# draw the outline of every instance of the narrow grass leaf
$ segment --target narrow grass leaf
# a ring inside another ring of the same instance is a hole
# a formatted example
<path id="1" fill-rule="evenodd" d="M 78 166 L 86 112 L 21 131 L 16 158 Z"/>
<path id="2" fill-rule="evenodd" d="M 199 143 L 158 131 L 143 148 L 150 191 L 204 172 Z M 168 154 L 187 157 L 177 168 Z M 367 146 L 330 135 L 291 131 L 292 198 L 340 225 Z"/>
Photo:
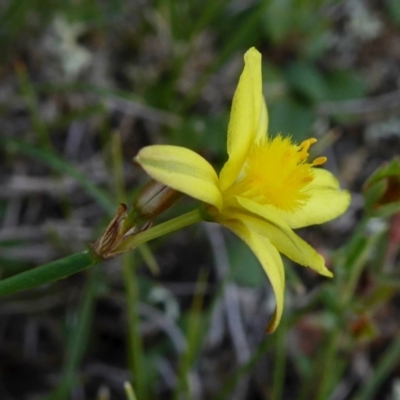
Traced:
<path id="1" fill-rule="evenodd" d="M 93 269 L 91 273 L 78 308 L 76 318 L 74 318 L 74 322 L 69 331 L 68 341 L 65 353 L 65 361 L 61 378 L 61 382 L 56 390 L 48 396 L 46 400 L 65 400 L 70 398 L 71 392 L 76 385 L 79 378 L 79 367 L 87 348 L 91 332 L 91 327 L 93 320 L 95 302 L 100 280 L 100 269 Z"/>

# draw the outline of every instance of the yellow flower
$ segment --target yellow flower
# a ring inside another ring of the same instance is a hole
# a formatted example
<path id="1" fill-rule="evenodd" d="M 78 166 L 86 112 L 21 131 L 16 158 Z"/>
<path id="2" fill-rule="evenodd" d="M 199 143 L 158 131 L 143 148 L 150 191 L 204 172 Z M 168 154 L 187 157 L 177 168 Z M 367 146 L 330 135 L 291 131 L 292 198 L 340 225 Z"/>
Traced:
<path id="1" fill-rule="evenodd" d="M 301 265 L 309 267 L 321 274 L 331 278 L 332 274 L 325 266 L 324 259 L 309 245 L 294 233 L 292 229 L 326 222 L 344 213 L 350 202 L 349 192 L 340 190 L 338 182 L 330 172 L 316 167 L 326 161 L 326 157 L 320 157 L 311 162 L 308 161 L 308 149 L 317 140 L 309 139 L 296 146 L 290 138 L 279 135 L 273 138 L 267 135 L 268 114 L 262 93 L 261 54 L 252 47 L 244 56 L 245 66 L 240 78 L 233 100 L 228 130 L 227 147 L 229 157 L 218 177 L 212 166 L 198 154 L 186 148 L 164 145 L 156 145 L 143 148 L 135 159 L 152 178 L 207 204 L 206 208 L 211 220 L 224 225 L 245 241 L 258 258 L 270 280 L 276 299 L 276 310 L 268 328 L 272 332 L 277 327 L 283 311 L 285 279 L 283 265 L 279 252 Z"/>

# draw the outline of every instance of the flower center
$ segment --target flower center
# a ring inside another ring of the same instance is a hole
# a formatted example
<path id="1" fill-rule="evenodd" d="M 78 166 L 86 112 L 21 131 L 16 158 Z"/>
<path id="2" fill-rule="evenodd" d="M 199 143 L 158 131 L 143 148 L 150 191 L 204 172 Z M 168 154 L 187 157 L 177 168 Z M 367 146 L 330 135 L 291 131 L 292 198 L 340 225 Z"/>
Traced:
<path id="1" fill-rule="evenodd" d="M 326 162 L 326 157 L 318 157 L 312 163 L 308 162 L 309 150 L 310 146 L 316 142 L 316 139 L 309 139 L 304 141 L 299 145 L 292 143 L 291 138 L 278 135 L 274 138 L 266 138 L 253 145 L 249 152 L 242 179 L 237 184 L 241 189 L 243 195 L 263 204 L 270 204 L 285 211 L 292 212 L 301 207 L 310 197 L 306 190 L 307 186 L 313 181 L 314 177 L 313 167 L 322 164 Z"/>

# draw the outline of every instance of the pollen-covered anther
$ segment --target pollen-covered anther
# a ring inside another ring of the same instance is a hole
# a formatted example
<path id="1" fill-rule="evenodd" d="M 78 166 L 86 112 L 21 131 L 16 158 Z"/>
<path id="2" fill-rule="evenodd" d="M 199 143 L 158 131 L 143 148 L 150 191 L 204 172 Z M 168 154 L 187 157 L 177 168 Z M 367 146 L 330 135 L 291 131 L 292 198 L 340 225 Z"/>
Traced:
<path id="1" fill-rule="evenodd" d="M 317 158 L 313 160 L 312 165 L 314 166 L 318 166 L 322 165 L 327 161 L 327 157 L 321 156 L 323 157 L 317 157 Z"/>
<path id="2" fill-rule="evenodd" d="M 299 157 L 301 161 L 302 162 L 303 162 L 308 159 L 309 155 L 308 151 L 311 146 L 317 142 L 317 139 L 313 138 L 311 138 L 302 142 L 299 147 Z M 313 166 L 318 166 L 322 165 L 327 161 L 327 157 L 318 157 L 310 164 Z"/>
<path id="3" fill-rule="evenodd" d="M 313 138 L 311 138 L 304 141 L 299 145 L 300 153 L 299 155 L 301 160 L 303 160 L 307 159 L 309 155 L 308 151 L 311 146 L 317 142 L 317 139 Z"/>

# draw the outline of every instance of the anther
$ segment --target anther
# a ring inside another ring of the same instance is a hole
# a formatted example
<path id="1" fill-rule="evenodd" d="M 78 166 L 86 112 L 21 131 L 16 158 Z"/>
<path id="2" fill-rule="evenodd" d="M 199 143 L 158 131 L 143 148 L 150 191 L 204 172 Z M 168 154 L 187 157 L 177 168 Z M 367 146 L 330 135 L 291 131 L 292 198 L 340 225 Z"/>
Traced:
<path id="1" fill-rule="evenodd" d="M 317 142 L 317 139 L 313 138 L 311 138 L 304 141 L 300 144 L 300 155 L 301 159 L 305 159 L 308 158 L 309 154 L 308 151 L 311 146 L 312 145 Z"/>
<path id="2" fill-rule="evenodd" d="M 312 162 L 313 166 L 318 166 L 323 164 L 327 161 L 327 157 L 321 156 L 323 157 L 318 157 Z"/>

